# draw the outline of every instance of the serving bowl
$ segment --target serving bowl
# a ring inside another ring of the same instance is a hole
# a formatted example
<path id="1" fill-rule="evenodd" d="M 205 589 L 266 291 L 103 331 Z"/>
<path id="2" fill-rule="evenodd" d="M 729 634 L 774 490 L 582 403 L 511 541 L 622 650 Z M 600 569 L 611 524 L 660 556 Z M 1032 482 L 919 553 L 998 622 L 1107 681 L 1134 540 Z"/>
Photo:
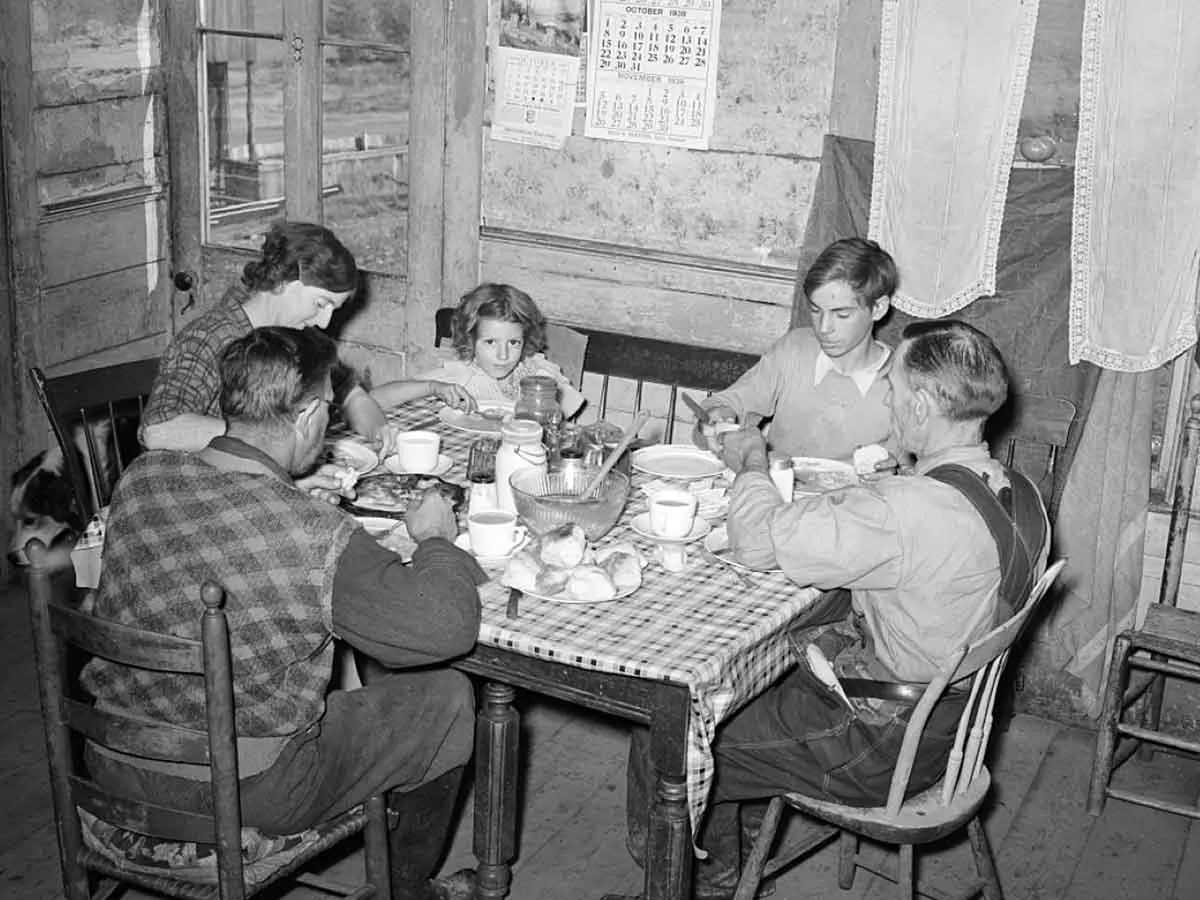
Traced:
<path id="1" fill-rule="evenodd" d="M 542 534 L 561 524 L 574 523 L 581 527 L 589 541 L 597 541 L 614 526 L 624 509 L 630 490 L 630 478 L 619 472 L 610 470 L 592 495 L 585 497 L 581 495 L 599 469 L 595 467 L 573 466 L 547 473 L 536 469 L 522 469 L 512 474 L 510 483 L 518 515 L 531 531 Z"/>

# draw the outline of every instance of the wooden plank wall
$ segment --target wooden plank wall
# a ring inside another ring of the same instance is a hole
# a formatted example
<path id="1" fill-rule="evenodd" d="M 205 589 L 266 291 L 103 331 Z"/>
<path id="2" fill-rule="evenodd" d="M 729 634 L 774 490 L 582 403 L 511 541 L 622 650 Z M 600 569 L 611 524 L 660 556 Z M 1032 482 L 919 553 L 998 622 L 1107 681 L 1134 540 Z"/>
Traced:
<path id="1" fill-rule="evenodd" d="M 481 271 L 484 280 L 509 280 L 528 290 L 553 319 L 711 346 L 761 351 L 787 327 L 791 284 L 828 121 L 837 34 L 838 0 L 751 0 L 722 7 L 718 91 L 713 138 L 707 151 L 583 138 L 582 114 L 576 116 L 575 132 L 560 151 L 492 140 L 485 126 L 483 174 Z M 489 40 L 496 42 L 499 26 L 493 21 Z M 538 235 L 521 247 L 521 233 Z"/>

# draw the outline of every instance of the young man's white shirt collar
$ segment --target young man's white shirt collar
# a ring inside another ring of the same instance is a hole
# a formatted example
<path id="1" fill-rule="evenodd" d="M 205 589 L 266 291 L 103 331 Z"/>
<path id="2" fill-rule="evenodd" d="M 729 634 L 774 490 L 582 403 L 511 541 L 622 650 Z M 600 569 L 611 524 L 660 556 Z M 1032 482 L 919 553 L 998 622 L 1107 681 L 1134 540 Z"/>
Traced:
<path id="1" fill-rule="evenodd" d="M 862 396 L 867 396 L 880 371 L 891 357 L 891 348 L 877 340 L 872 343 L 883 351 L 877 361 L 864 368 L 851 373 L 842 373 L 838 371 L 832 359 L 825 354 L 823 350 L 818 350 L 814 366 L 814 385 L 819 385 L 828 374 L 832 371 L 850 378 L 854 383 Z"/>

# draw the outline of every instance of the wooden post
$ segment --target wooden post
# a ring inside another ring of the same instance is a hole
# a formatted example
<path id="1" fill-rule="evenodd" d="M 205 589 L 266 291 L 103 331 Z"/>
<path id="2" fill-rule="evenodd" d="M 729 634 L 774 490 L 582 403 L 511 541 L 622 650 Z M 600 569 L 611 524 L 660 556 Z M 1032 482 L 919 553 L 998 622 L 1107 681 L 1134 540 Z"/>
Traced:
<path id="1" fill-rule="evenodd" d="M 407 271 L 407 294 L 403 347 L 409 369 L 428 354 L 433 340 L 435 310 L 441 304 L 443 273 L 443 231 L 445 214 L 444 169 L 446 154 L 446 128 L 447 26 L 445 5 L 438 3 L 415 3 L 413 7 L 410 33 L 411 59 L 411 96 L 423 99 L 410 110 L 409 164 L 409 205 Z"/>
<path id="2" fill-rule="evenodd" d="M 322 221 L 321 182 L 322 178 L 323 132 L 321 111 L 323 62 L 320 41 L 321 24 L 323 20 L 322 0 L 300 0 L 283 4 L 284 53 L 290 75 L 284 82 L 284 138 L 287 149 L 284 177 L 286 214 L 288 219 L 315 222 Z"/>

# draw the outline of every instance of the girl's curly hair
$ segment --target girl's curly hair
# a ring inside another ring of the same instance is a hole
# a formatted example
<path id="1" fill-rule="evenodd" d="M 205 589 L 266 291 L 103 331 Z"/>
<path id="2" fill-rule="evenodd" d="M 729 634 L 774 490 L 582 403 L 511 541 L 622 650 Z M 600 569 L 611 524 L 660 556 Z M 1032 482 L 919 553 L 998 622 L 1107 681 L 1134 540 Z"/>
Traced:
<path id="1" fill-rule="evenodd" d="M 463 295 L 454 313 L 452 321 L 452 340 L 459 359 L 472 360 L 480 319 L 495 319 L 521 325 L 524 340 L 522 359 L 546 349 L 546 319 L 528 294 L 510 285 L 485 282 Z"/>

